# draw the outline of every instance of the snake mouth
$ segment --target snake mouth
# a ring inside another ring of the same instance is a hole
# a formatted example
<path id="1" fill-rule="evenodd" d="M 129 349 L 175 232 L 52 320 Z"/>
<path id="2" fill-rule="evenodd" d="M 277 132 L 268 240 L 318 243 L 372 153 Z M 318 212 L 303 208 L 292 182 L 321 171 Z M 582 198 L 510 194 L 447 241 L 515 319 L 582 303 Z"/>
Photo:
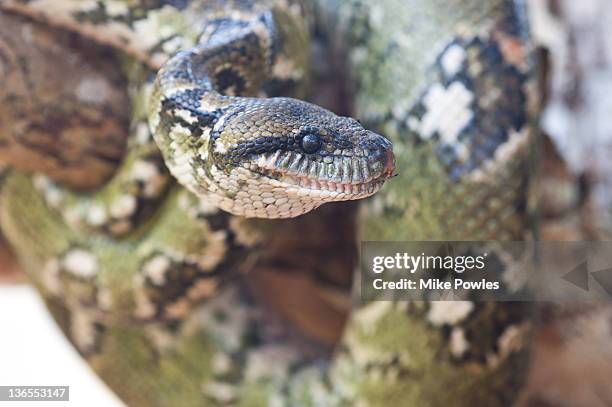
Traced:
<path id="1" fill-rule="evenodd" d="M 351 184 L 338 183 L 331 181 L 325 181 L 313 180 L 306 176 L 296 176 L 289 174 L 268 170 L 256 171 L 261 176 L 277 181 L 286 185 L 295 186 L 305 190 L 316 191 L 320 193 L 327 192 L 329 197 L 342 195 L 346 199 L 358 199 L 372 195 L 380 189 L 386 180 L 386 177 L 381 177 L 365 183 Z"/>
<path id="2" fill-rule="evenodd" d="M 287 186 L 295 186 L 307 193 L 311 193 L 332 200 L 343 200 L 360 199 L 374 194 L 381 188 L 385 181 L 392 176 L 393 169 L 378 164 L 373 168 L 361 157 L 337 157 L 328 163 L 311 160 L 302 154 L 289 152 L 283 153 L 278 152 L 271 154 L 260 154 L 250 169 L 259 175 Z"/>

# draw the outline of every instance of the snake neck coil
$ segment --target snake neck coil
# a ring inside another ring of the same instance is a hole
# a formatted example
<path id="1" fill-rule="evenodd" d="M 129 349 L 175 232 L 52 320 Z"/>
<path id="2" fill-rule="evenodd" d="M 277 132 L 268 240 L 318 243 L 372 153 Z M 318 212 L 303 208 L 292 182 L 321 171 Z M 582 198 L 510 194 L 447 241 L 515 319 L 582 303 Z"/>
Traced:
<path id="1" fill-rule="evenodd" d="M 354 119 L 338 116 L 327 110 L 309 103 L 289 98 L 245 97 L 256 95 L 265 81 L 271 79 L 271 68 L 279 51 L 278 30 L 271 10 L 247 17 L 214 19 L 207 22 L 199 44 L 192 49 L 176 53 L 158 72 L 150 106 L 149 123 L 167 166 L 180 183 L 210 203 L 235 215 L 266 218 L 286 218 L 301 215 L 327 202 L 360 199 L 375 193 L 394 172 L 394 159 L 390 142 L 381 136 L 366 130 Z"/>

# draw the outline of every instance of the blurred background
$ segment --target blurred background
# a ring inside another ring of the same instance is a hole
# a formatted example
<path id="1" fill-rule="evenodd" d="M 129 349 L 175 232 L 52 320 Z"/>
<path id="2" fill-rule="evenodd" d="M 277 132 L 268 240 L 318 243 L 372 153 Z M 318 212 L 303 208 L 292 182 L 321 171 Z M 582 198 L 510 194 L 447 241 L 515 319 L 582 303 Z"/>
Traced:
<path id="1" fill-rule="evenodd" d="M 90 369 L 87 364 L 73 348 L 48 313 L 43 303 L 34 289 L 26 285 L 16 271 L 5 266 L 11 266 L 11 261 L 2 256 L 2 279 L 0 283 L 0 384 L 5 385 L 45 385 L 70 386 L 70 402 L 52 402 L 58 406 L 67 405 L 117 407 L 124 406 L 121 402 Z M 3 406 L 16 406 L 39 405 L 39 402 L 2 402 Z"/>
<path id="2" fill-rule="evenodd" d="M 540 240 L 610 240 L 612 236 L 612 2 L 608 0 L 529 0 L 532 34 L 542 66 L 540 82 L 544 105 L 540 123 L 542 135 L 538 181 L 534 187 L 540 210 Z M 612 406 L 612 305 L 605 303 L 580 303 L 545 309 L 536 336 L 528 387 L 520 403 L 526 406 Z M 71 404 L 84 405 L 117 406 L 122 405 L 91 372 L 54 324 L 33 289 L 27 286 L 26 280 L 5 244 L 0 244 L 0 383 L 26 385 L 71 385 Z"/>

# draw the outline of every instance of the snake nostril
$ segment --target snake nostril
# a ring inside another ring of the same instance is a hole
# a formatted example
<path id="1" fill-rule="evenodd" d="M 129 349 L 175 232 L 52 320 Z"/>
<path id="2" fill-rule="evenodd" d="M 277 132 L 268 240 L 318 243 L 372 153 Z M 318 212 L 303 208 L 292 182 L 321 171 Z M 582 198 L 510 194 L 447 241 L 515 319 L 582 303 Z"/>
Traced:
<path id="1" fill-rule="evenodd" d="M 391 148 L 386 148 L 384 153 L 385 161 L 383 169 L 383 174 L 389 177 L 392 176 L 395 170 L 395 158 L 393 152 Z"/>
<path id="2" fill-rule="evenodd" d="M 376 173 L 382 176 L 390 177 L 395 170 L 395 160 L 393 152 L 390 146 L 384 146 L 382 147 L 378 147 L 373 149 L 369 149 L 368 159 L 370 168 Z"/>
<path id="3" fill-rule="evenodd" d="M 383 160 L 384 158 L 384 153 L 382 150 L 382 149 L 377 148 L 375 149 L 371 149 L 369 152 L 370 161 L 374 163 L 375 162 L 379 162 Z"/>

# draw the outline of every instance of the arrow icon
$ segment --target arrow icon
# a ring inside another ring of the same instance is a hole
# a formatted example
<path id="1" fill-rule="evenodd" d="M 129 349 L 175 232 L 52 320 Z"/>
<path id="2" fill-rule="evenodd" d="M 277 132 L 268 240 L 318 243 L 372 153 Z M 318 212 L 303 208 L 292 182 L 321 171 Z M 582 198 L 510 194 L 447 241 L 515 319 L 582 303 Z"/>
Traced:
<path id="1" fill-rule="evenodd" d="M 574 269 L 563 276 L 562 279 L 567 281 L 586 291 L 590 291 L 589 290 L 588 278 L 589 274 L 587 266 L 587 261 L 584 261 L 574 268 Z M 610 284 L 609 286 L 612 290 L 612 275 L 611 273 L 609 282 Z"/>
<path id="2" fill-rule="evenodd" d="M 612 269 L 606 269 L 597 271 L 590 273 L 593 277 L 601 286 L 608 294 L 612 296 Z"/>

